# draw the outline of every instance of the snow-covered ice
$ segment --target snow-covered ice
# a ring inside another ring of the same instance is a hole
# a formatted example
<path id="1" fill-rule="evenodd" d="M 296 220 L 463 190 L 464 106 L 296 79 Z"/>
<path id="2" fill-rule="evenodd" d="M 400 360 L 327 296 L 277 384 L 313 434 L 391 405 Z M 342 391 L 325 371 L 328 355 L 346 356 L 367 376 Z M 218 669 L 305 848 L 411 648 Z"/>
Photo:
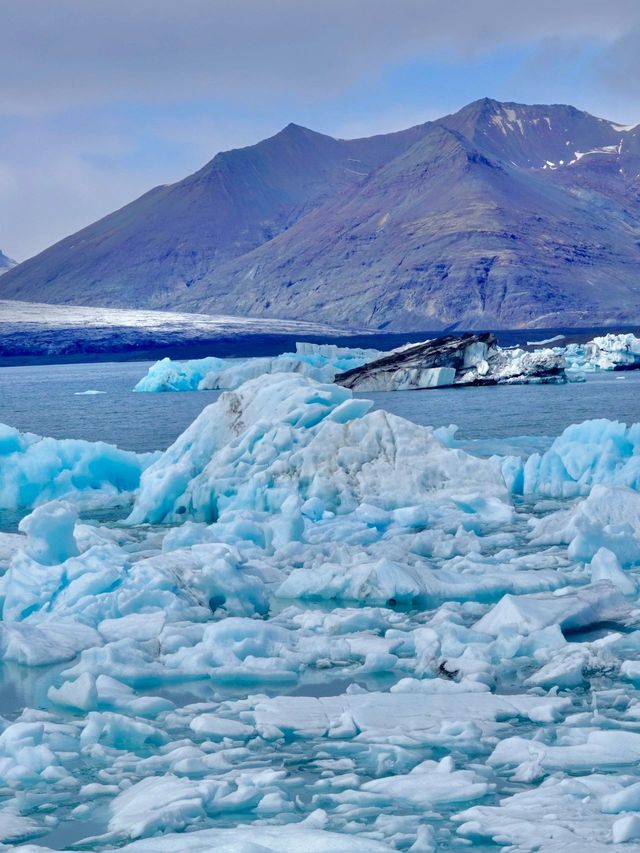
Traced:
<path id="1" fill-rule="evenodd" d="M 568 851 L 632 849 L 640 843 L 640 497 L 640 428 L 601 419 L 570 427 L 541 454 L 479 458 L 456 447 L 450 431 L 419 426 L 353 397 L 350 390 L 294 372 L 262 374 L 219 396 L 167 450 L 144 457 L 105 445 L 37 438 L 4 428 L 1 441 L 0 494 L 6 507 L 24 510 L 18 533 L 0 534 L 0 676 L 10 689 L 24 691 L 24 707 L 0 714 L 0 848 L 37 853 L 56 847 L 133 851 L 367 851 L 432 851 L 494 844 L 511 851 Z M 128 519 L 108 524 L 85 521 L 79 512 L 127 501 Z"/>

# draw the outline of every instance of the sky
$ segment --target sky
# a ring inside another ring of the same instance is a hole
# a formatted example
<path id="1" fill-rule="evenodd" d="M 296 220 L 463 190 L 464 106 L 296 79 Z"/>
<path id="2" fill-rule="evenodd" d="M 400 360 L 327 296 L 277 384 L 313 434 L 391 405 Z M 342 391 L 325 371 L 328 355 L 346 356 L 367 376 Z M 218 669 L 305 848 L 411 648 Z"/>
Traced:
<path id="1" fill-rule="evenodd" d="M 273 134 L 291 121 L 337 137 L 354 137 L 403 128 L 452 112 L 481 96 L 526 103 L 566 103 L 624 124 L 640 123 L 640 0 L 398 0 L 0 0 L 0 250 L 21 261 L 160 184 L 171 183 L 198 169 L 221 150 L 248 145 Z"/>

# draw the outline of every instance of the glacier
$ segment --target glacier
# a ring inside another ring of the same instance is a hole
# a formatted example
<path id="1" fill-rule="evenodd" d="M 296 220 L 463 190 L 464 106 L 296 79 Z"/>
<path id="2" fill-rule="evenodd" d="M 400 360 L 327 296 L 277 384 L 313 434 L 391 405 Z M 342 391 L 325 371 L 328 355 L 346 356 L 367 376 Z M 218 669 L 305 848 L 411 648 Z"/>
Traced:
<path id="1" fill-rule="evenodd" d="M 0 533 L 0 678 L 25 694 L 22 706 L 0 716 L 0 848 L 32 853 L 54 849 L 287 851 L 433 851 L 467 845 L 549 853 L 640 845 L 640 427 L 601 419 L 570 426 L 543 451 L 481 458 L 456 446 L 452 430 L 434 430 L 372 407 L 347 388 L 292 371 L 261 374 L 220 395 L 170 447 L 153 454 L 135 455 L 104 444 L 39 438 L 3 428 L 0 494 L 5 505 L 22 511 L 18 533 Z M 107 523 L 88 520 L 86 506 L 111 506 L 116 499 L 126 505 L 127 517 Z"/>

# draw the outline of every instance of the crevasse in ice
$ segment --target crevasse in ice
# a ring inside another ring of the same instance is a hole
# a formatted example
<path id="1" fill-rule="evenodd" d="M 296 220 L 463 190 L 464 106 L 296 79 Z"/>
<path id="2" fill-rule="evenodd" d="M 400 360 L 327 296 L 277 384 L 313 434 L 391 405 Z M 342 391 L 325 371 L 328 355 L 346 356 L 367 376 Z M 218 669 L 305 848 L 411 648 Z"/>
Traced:
<path id="1" fill-rule="evenodd" d="M 638 428 L 601 420 L 568 428 L 543 455 L 480 459 L 451 446 L 446 434 L 376 410 L 346 390 L 296 374 L 262 376 L 220 396 L 165 452 L 147 460 L 129 454 L 135 492 L 127 522 L 103 526 L 78 519 L 83 488 L 54 491 L 36 477 L 19 534 L 0 534 L 0 651 L 5 681 L 27 691 L 26 708 L 0 719 L 0 840 L 10 848 L 35 853 L 82 839 L 84 849 L 278 851 L 427 851 L 493 843 L 513 851 L 582 851 L 640 844 L 640 698 Z M 119 456 L 113 448 L 80 442 L 57 470 L 75 471 L 82 460 L 94 460 L 98 478 L 89 488 L 113 498 Z"/>

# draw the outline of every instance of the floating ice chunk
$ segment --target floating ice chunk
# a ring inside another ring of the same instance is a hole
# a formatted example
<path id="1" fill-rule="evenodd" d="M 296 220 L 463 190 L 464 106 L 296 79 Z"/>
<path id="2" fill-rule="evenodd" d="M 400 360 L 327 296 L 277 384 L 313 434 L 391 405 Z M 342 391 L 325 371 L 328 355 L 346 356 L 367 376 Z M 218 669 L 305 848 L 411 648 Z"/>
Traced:
<path id="1" fill-rule="evenodd" d="M 486 614 L 473 626 L 476 631 L 497 637 L 504 629 L 515 628 L 520 634 L 529 634 L 552 625 L 558 625 L 564 630 L 574 630 L 604 621 L 624 618 L 629 612 L 629 607 L 625 602 L 619 589 L 609 582 L 601 582 L 575 590 L 567 590 L 564 595 L 546 593 L 518 596 L 506 595 Z"/>
<path id="2" fill-rule="evenodd" d="M 32 621 L 22 622 L 0 621 L 0 659 L 28 666 L 41 666 L 73 660 L 84 649 L 100 644 L 101 640 L 100 635 L 93 629 L 75 621 L 62 620 L 54 622 L 49 621 L 36 626 Z"/>
<path id="3" fill-rule="evenodd" d="M 377 350 L 340 347 L 307 343 L 296 343 L 296 353 L 285 353 L 275 357 L 253 358 L 238 360 L 228 360 L 211 357 L 183 362 L 176 362 L 166 358 L 151 366 L 147 375 L 137 383 L 134 390 L 148 392 L 214 390 L 218 389 L 233 390 L 245 382 L 263 375 L 277 373 L 297 373 L 324 382 L 332 382 L 337 374 L 359 366 L 381 354 Z"/>
<path id="4" fill-rule="evenodd" d="M 595 338 L 586 344 L 570 344 L 563 350 L 569 370 L 575 372 L 596 372 L 601 370 L 606 371 L 618 369 L 628 369 L 640 364 L 640 339 L 632 334 L 609 334 Z"/>
<path id="5" fill-rule="evenodd" d="M 227 545 L 217 543 L 195 544 L 190 548 L 176 550 L 150 558 L 146 564 L 149 568 L 164 571 L 165 575 L 173 574 L 179 579 L 182 588 L 212 612 L 222 611 L 235 616 L 250 616 L 267 613 L 268 606 L 265 585 L 261 578 L 243 566 L 239 554 Z"/>
<path id="6" fill-rule="evenodd" d="M 95 680 L 89 673 L 83 673 L 73 682 L 66 681 L 60 688 L 50 687 L 48 693 L 49 698 L 55 703 L 61 706 L 72 709 L 88 711 L 97 707 L 97 700 L 98 696 L 96 687 Z"/>
<path id="7" fill-rule="evenodd" d="M 222 369 L 225 363 L 223 359 L 212 357 L 191 360 L 184 362 L 176 362 L 167 357 L 157 362 L 149 368 L 147 375 L 136 384 L 134 390 L 141 392 L 190 391 L 197 391 L 199 383 L 209 371 Z"/>
<path id="8" fill-rule="evenodd" d="M 549 689 L 554 687 L 565 688 L 573 688 L 583 685 L 585 678 L 585 671 L 589 656 L 588 650 L 578 649 L 567 651 L 566 649 L 560 651 L 547 663 L 525 681 L 526 686 L 537 686 Z"/>
<path id="9" fill-rule="evenodd" d="M 98 744 L 120 750 L 140 750 L 161 746 L 167 743 L 169 737 L 158 728 L 151 723 L 122 714 L 108 711 L 102 712 L 91 711 L 87 716 L 80 737 L 80 745 L 88 751 L 93 745 Z"/>
<path id="10" fill-rule="evenodd" d="M 44 438 L 28 433 L 22 433 L 8 426 L 0 425 L 0 507 L 10 509 L 31 508 L 56 498 L 91 500 L 99 505 L 113 502 L 123 493 L 129 493 L 138 487 L 141 471 L 154 458 L 152 454 L 138 454 L 120 450 L 114 446 L 100 442 L 93 443 L 81 440 Z"/>
<path id="11" fill-rule="evenodd" d="M 20 720 L 7 726 L 0 736 L 0 777 L 6 787 L 19 789 L 36 784 L 42 779 L 60 782 L 60 787 L 64 787 L 63 779 L 68 781 L 69 775 L 63 768 L 59 754 L 68 751 L 74 752 L 77 748 L 76 732 L 74 726 L 47 720 L 41 721 Z"/>
<path id="12" fill-rule="evenodd" d="M 534 545 L 567 544 L 569 557 L 576 560 L 590 561 L 601 548 L 611 551 L 624 566 L 640 562 L 640 495 L 637 491 L 621 486 L 599 486 L 595 485 L 587 497 L 568 510 L 562 510 L 540 519 L 533 525 L 532 540 Z"/>
<path id="13" fill-rule="evenodd" d="M 385 558 L 373 559 L 367 555 L 360 559 L 347 562 L 343 559 L 339 562 L 328 561 L 312 568 L 294 569 L 275 592 L 278 597 L 286 599 L 355 601 L 373 604 L 418 604 L 431 607 L 443 602 L 472 600 L 493 601 L 508 592 L 521 593 L 552 588 L 562 584 L 559 577 L 551 578 L 547 573 L 514 571 L 506 574 L 500 566 L 464 564 L 458 572 L 444 568 L 434 570 L 426 561 L 398 562 Z"/>
<path id="14" fill-rule="evenodd" d="M 29 515 L 22 519 L 19 525 L 19 530 L 27 535 L 25 551 L 33 560 L 44 565 L 56 565 L 79 553 L 74 534 L 74 529 L 78 516 L 77 510 L 67 502 L 61 501 L 52 501 L 37 508 Z"/>
<path id="15" fill-rule="evenodd" d="M 16 808 L 9 804 L 0 808 L 0 844 L 4 845 L 7 844 L 16 843 L 35 836 L 44 834 L 47 830 L 31 818 L 23 815 L 18 812 Z"/>
<path id="16" fill-rule="evenodd" d="M 626 596 L 636 595 L 637 590 L 637 586 L 633 577 L 623 571 L 619 561 L 615 554 L 606 548 L 600 548 L 594 556 L 591 562 L 592 582 L 608 581 L 618 588 Z"/>
<path id="17" fill-rule="evenodd" d="M 261 823 L 256 825 L 241 824 L 232 828 L 215 828 L 179 833 L 164 832 L 152 838 L 134 841 L 116 848 L 123 853 L 193 853 L 279 853 L 375 853 L 394 853 L 394 849 L 385 843 L 366 837 L 359 837 L 355 834 L 326 831 L 304 822 L 274 826 Z M 24 848 L 24 853 L 45 853 L 49 848 L 31 846 Z"/>
<path id="18" fill-rule="evenodd" d="M 440 806 L 468 802 L 482 798 L 495 787 L 470 770 L 454 770 L 449 759 L 445 759 L 439 763 L 428 759 L 415 767 L 407 774 L 401 774 L 365 782 L 358 790 L 378 795 L 382 802 L 396 801 L 429 810 Z"/>
<path id="19" fill-rule="evenodd" d="M 210 713 L 205 713 L 194 717 L 190 723 L 190 728 L 197 734 L 216 740 L 227 738 L 234 740 L 245 740 L 255 734 L 254 728 L 236 720 L 227 719 Z"/>
<path id="20" fill-rule="evenodd" d="M 173 704 L 170 700 L 157 696 L 138 696 L 133 689 L 114 678 L 103 674 L 98 676 L 95 680 L 97 695 L 97 707 L 146 718 L 153 718 L 158 714 L 173 708 Z"/>
<path id="21" fill-rule="evenodd" d="M 183 829 L 195 822 L 206 819 L 205 801 L 214 797 L 215 786 L 210 782 L 195 783 L 190 779 L 167 775 L 160 777 L 152 777 L 143 779 L 118 795 L 110 804 L 112 815 L 109 821 L 109 831 L 127 838 L 135 838 L 156 833 L 161 831 L 170 832 Z"/>
<path id="22" fill-rule="evenodd" d="M 93 389 L 89 389 L 81 392 L 75 392 L 74 395 L 77 396 L 89 396 L 102 395 L 106 393 L 105 391 Z"/>
<path id="23" fill-rule="evenodd" d="M 303 505 L 312 498 L 322 501 L 324 512 L 345 515 L 365 503 L 387 511 L 448 498 L 469 514 L 491 512 L 495 522 L 504 521 L 511 511 L 505 486 L 497 464 L 443 446 L 432 431 L 381 411 L 365 414 L 370 404 L 353 398 L 348 390 L 291 375 L 275 375 L 249 382 L 235 392 L 228 392 L 201 413 L 189 429 L 145 472 L 129 523 L 193 520 L 212 522 L 233 511 L 248 510 L 281 515 L 283 507 Z M 299 536 L 299 525 L 286 535 Z"/>
<path id="24" fill-rule="evenodd" d="M 499 742 L 487 762 L 490 766 L 501 767 L 514 767 L 529 760 L 534 756 L 542 768 L 553 771 L 562 770 L 574 772 L 596 769 L 605 770 L 624 766 L 635 765 L 640 759 L 640 733 L 621 731 L 599 730 L 586 732 L 581 729 L 572 729 L 575 736 L 574 742 L 566 745 L 548 745 L 542 742 L 518 737 L 507 738 Z"/>
<path id="25" fill-rule="evenodd" d="M 600 484 L 626 486 L 637 491 L 640 487 L 640 424 L 627 425 L 614 421 L 599 419 L 568 426 L 544 454 L 535 453 L 530 456 L 524 465 L 521 487 L 525 494 L 541 494 L 552 497 L 571 497 L 587 494 L 594 485 Z"/>
<path id="26" fill-rule="evenodd" d="M 623 843 L 634 840 L 640 840 L 640 815 L 636 814 L 630 814 L 623 817 L 614 822 L 612 829 L 612 840 L 614 844 Z"/>
<path id="27" fill-rule="evenodd" d="M 349 714 L 357 731 L 363 734 L 371 734 L 384 741 L 393 736 L 413 739 L 414 743 L 422 740 L 428 742 L 443 729 L 443 723 L 490 723 L 506 717 L 521 717 L 532 720 L 560 716 L 571 707 L 569 699 L 518 695 L 501 696 L 485 692 L 467 692 L 462 685 L 457 685 L 458 691 L 428 694 L 411 692 L 347 694 L 334 697 L 282 697 L 257 699 L 252 715 L 258 732 L 274 728 L 297 737 L 325 736 L 345 714 Z"/>
<path id="28" fill-rule="evenodd" d="M 473 843 L 488 838 L 501 847 L 521 851 L 545 853 L 581 853 L 585 850 L 602 852 L 611 849 L 611 819 L 600 812 L 599 795 L 617 785 L 614 777 L 594 774 L 577 778 L 561 778 L 554 776 L 546 779 L 540 784 L 501 800 L 500 805 L 475 805 L 453 817 L 460 825 L 457 831 Z"/>
<path id="29" fill-rule="evenodd" d="M 283 793 L 279 784 L 287 772 L 266 769 L 232 773 L 218 779 L 191 780 L 171 774 L 143 779 L 118 795 L 110 804 L 111 816 L 108 829 L 114 838 L 134 838 L 180 830 L 203 821 L 207 817 L 251 811 L 256 809 L 266 795 Z"/>
<path id="30" fill-rule="evenodd" d="M 606 795 L 601 798 L 601 808 L 603 812 L 617 814 L 623 812 L 640 811 L 640 781 L 624 787 L 620 790 L 610 794 Z"/>

